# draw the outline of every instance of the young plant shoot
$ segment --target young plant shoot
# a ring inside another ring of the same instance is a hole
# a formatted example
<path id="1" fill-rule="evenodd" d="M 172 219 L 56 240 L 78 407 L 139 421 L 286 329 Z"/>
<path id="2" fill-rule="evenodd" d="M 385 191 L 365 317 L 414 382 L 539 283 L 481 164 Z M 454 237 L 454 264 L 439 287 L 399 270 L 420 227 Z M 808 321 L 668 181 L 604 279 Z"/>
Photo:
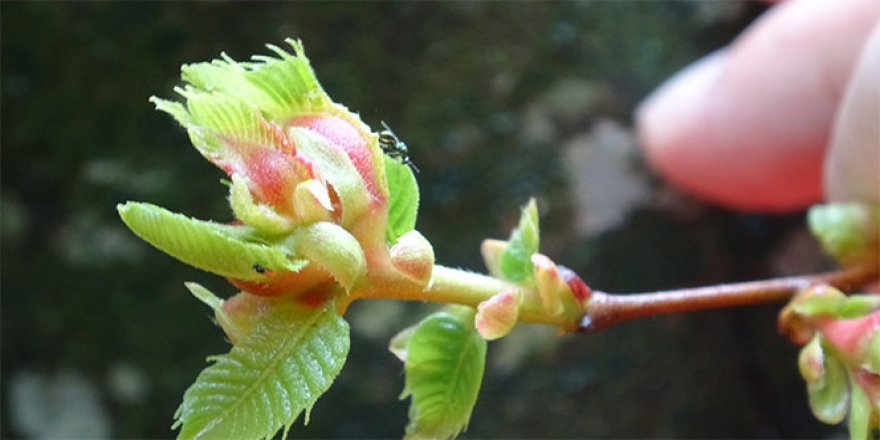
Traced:
<path id="1" fill-rule="evenodd" d="M 213 61 L 182 66 L 183 86 L 175 89 L 180 101 L 151 98 L 157 109 L 169 114 L 186 130 L 195 149 L 228 175 L 232 219 L 222 222 L 199 220 L 146 203 L 128 202 L 116 207 L 123 221 L 140 238 L 184 263 L 226 278 L 238 293 L 223 299 L 194 282 L 185 285 L 195 297 L 209 306 L 232 346 L 229 353 L 208 357 L 209 364 L 185 393 L 173 426 L 182 438 L 261 439 L 287 433 L 301 413 L 307 424 L 310 409 L 343 369 L 349 347 L 349 327 L 343 316 L 351 301 L 385 298 L 439 302 L 445 305 L 393 338 L 389 349 L 403 361 L 404 395 L 411 399 L 406 438 L 452 438 L 466 428 L 478 395 L 486 361 L 487 341 L 503 337 L 519 322 L 548 323 L 563 332 L 595 329 L 640 316 L 785 299 L 804 290 L 783 314 L 782 325 L 805 347 L 800 362 L 813 409 L 821 420 L 836 424 L 849 412 L 852 436 L 862 438 L 880 422 L 880 310 L 876 297 L 847 297 L 829 285 L 849 290 L 877 277 L 875 244 L 877 209 L 860 207 L 838 212 L 819 207 L 811 216 L 830 250 L 850 267 L 842 272 L 796 279 L 634 296 L 592 292 L 575 273 L 540 253 L 539 215 L 534 199 L 524 206 L 519 223 L 507 241 L 486 240 L 481 248 L 489 276 L 436 265 L 432 245 L 415 227 L 420 197 L 408 146 L 386 125 L 373 129 L 344 106 L 333 101 L 321 87 L 299 41 L 287 40 L 291 50 L 269 45 L 274 56 L 258 55 L 243 63 L 224 55 Z M 837 233 L 840 222 L 847 222 L 848 234 Z"/>

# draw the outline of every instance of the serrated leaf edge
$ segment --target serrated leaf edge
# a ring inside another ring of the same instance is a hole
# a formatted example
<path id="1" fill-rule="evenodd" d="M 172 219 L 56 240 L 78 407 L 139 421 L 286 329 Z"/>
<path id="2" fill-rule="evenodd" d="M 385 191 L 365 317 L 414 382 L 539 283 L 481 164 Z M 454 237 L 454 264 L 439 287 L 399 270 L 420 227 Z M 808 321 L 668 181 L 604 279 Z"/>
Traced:
<path id="1" fill-rule="evenodd" d="M 293 259 L 280 249 L 262 243 L 247 241 L 227 231 L 234 226 L 231 226 L 192 218 L 149 203 L 131 202 L 117 205 L 117 210 L 124 223 L 139 237 L 157 249 L 193 267 L 223 276 L 252 281 L 261 281 L 265 276 L 251 269 L 251 263 L 257 263 L 268 269 L 297 272 L 308 264 L 307 260 Z M 266 258 L 266 261 L 254 261 L 242 267 L 240 271 L 231 271 L 206 263 L 207 259 L 204 254 L 188 253 L 181 249 L 186 247 L 197 248 L 205 246 L 191 246 L 193 235 L 189 233 L 169 234 L 165 227 L 170 222 L 177 222 L 190 231 L 196 230 L 213 240 L 226 240 L 225 244 L 217 246 L 237 246 L 246 253 L 254 253 Z M 161 216 L 166 218 L 164 226 Z M 154 231 L 162 231 L 158 236 Z M 185 242 L 190 244 L 184 246 L 180 244 Z M 160 234 L 165 238 L 157 238 Z"/>
<path id="2" fill-rule="evenodd" d="M 308 331 L 315 328 L 315 323 L 327 313 L 333 313 L 328 306 L 324 306 L 320 312 L 315 314 L 304 321 L 300 321 L 295 331 L 287 334 L 285 340 L 272 355 L 272 359 L 249 388 L 238 398 L 233 406 L 224 410 L 195 434 L 192 438 L 198 438 L 200 433 L 208 432 L 246 402 L 251 395 L 259 390 L 263 381 L 277 368 L 290 353 L 296 343 L 301 342 Z M 290 420 L 283 424 L 283 439 L 300 413 L 305 413 L 305 423 L 307 424 L 310 411 L 315 402 L 327 389 L 317 391 L 316 395 L 308 399 L 302 410 L 294 415 Z M 184 396 L 184 401 L 177 409 L 174 416 L 176 420 L 171 429 L 176 429 L 185 425 L 188 414 L 184 414 L 187 397 L 190 392 L 189 388 Z M 229 353 L 209 356 L 206 361 L 213 363 L 206 370 L 215 366 L 217 361 L 224 357 L 229 356 L 237 350 L 241 352 L 248 348 L 247 340 L 242 346 L 235 346 Z M 276 434 L 277 430 L 266 435 L 265 438 L 270 438 Z M 347 324 L 339 317 L 333 317 L 338 319 L 343 325 Z M 329 325 L 336 326 L 338 322 L 330 322 Z M 238 359 L 232 358 L 232 362 L 239 363 Z"/>
<path id="3" fill-rule="evenodd" d="M 407 350 L 409 345 L 421 326 L 433 318 L 449 317 L 462 325 L 467 333 L 465 344 L 465 350 L 459 353 L 456 366 L 448 385 L 457 384 L 462 373 L 464 363 L 471 351 L 479 348 L 476 344 L 482 344 L 485 348 L 486 342 L 472 326 L 474 311 L 470 310 L 466 317 L 449 311 L 439 312 L 429 316 L 416 325 L 413 331 L 408 335 Z M 463 431 L 467 429 L 482 383 L 482 377 L 485 372 L 485 353 L 484 353 L 482 369 L 474 398 L 470 403 L 465 420 L 452 422 L 445 420 L 434 427 L 450 427 L 449 437 L 454 437 Z M 405 438 L 418 438 L 419 432 L 411 432 L 415 429 L 419 429 L 416 421 L 419 413 L 414 400 L 410 404 L 410 419 L 406 429 Z M 452 385 L 443 388 L 444 401 L 449 403 L 451 394 L 457 392 Z M 403 399 L 414 395 L 407 380 L 404 389 L 399 398 Z M 444 411 L 449 409 L 444 407 Z M 411 376 L 407 375 L 407 379 Z"/>

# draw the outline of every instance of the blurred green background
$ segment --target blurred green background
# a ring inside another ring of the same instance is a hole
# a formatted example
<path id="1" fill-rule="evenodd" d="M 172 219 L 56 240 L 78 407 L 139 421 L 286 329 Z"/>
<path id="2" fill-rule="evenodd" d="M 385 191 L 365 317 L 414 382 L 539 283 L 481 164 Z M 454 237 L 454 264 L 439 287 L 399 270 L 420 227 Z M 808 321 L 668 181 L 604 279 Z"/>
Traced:
<path id="1" fill-rule="evenodd" d="M 2 438 L 165 438 L 183 392 L 205 365 L 205 356 L 229 349 L 206 308 L 187 293 L 182 282 L 193 279 L 218 292 L 234 293 L 222 280 L 188 267 L 138 241 L 119 221 L 114 206 L 126 200 L 148 201 L 201 218 L 230 219 L 222 173 L 196 154 L 182 129 L 146 101 L 151 94 L 171 98 L 181 63 L 210 60 L 225 51 L 238 60 L 267 50 L 262 45 L 300 37 L 327 92 L 375 127 L 384 119 L 409 144 L 423 192 L 418 227 L 434 244 L 439 263 L 482 271 L 479 240 L 506 236 L 528 196 L 539 198 L 545 253 L 576 270 L 593 288 L 618 292 L 660 289 L 812 271 L 826 264 L 804 229 L 803 214 L 770 217 L 729 212 L 689 199 L 656 179 L 644 165 L 631 130 L 633 107 L 679 67 L 725 44 L 762 11 L 762 4 L 709 2 L 401 3 L 15 3 L 3 2 L 2 7 L 2 321 Z M 490 346 L 486 378 L 466 438 L 654 437 L 808 437 L 844 435 L 841 428 L 822 426 L 811 417 L 796 366 L 797 349 L 775 331 L 776 305 L 649 319 L 594 334 L 556 338 L 553 330 L 529 325 Z M 354 330 L 350 358 L 337 383 L 315 406 L 309 426 L 295 425 L 291 437 L 382 438 L 402 436 L 408 402 L 397 400 L 403 384 L 401 364 L 386 350 L 388 338 L 429 310 L 427 305 L 377 301 L 354 305 L 348 315 Z"/>

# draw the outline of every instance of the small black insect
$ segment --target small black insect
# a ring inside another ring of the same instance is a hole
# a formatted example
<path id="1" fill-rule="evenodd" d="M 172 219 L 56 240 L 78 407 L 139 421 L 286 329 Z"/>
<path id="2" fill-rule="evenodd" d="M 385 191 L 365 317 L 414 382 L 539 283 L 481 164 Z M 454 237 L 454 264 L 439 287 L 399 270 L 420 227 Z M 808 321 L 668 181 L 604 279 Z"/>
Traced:
<path id="1" fill-rule="evenodd" d="M 410 159 L 407 145 L 401 141 L 388 125 L 383 120 L 381 123 L 384 129 L 379 134 L 379 144 L 385 154 L 392 158 L 399 159 L 404 164 L 408 165 L 411 169 L 417 173 L 420 171 Z"/>
<path id="2" fill-rule="evenodd" d="M 257 273 L 264 274 L 268 271 L 258 263 L 254 263 L 252 266 L 252 267 Z"/>

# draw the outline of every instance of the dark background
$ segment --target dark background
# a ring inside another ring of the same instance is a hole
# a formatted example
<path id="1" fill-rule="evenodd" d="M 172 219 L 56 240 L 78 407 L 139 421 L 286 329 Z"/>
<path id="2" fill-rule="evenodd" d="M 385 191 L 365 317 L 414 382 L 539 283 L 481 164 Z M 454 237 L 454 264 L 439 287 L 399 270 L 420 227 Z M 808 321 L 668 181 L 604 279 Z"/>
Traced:
<path id="1" fill-rule="evenodd" d="M 622 293 L 807 272 L 825 263 L 805 232 L 802 213 L 774 217 L 730 212 L 689 199 L 650 175 L 631 137 L 633 106 L 679 67 L 727 43 L 764 8 L 753 3 L 569 2 L 541 3 L 2 3 L 2 330 L 2 437 L 85 438 L 169 438 L 172 415 L 185 390 L 205 364 L 205 356 L 229 349 L 206 308 L 188 294 L 181 283 L 193 279 L 219 292 L 234 293 L 222 280 L 188 267 L 138 241 L 119 221 L 114 206 L 126 200 L 148 201 L 201 218 L 230 219 L 222 173 L 200 157 L 171 118 L 152 109 L 148 96 L 171 97 L 181 63 L 210 60 L 225 51 L 238 60 L 267 51 L 262 45 L 300 37 L 326 91 L 375 127 L 384 119 L 409 144 L 423 194 L 418 228 L 433 242 L 439 263 L 482 271 L 479 240 L 506 236 L 528 196 L 539 198 L 545 253 L 576 270 L 594 288 Z M 491 345 L 485 381 L 466 438 L 648 437 L 808 437 L 845 435 L 840 427 L 824 427 L 811 417 L 796 366 L 797 349 L 775 331 L 776 305 L 646 319 L 595 334 L 557 338 L 552 330 L 530 325 Z M 296 423 L 291 437 L 400 437 L 406 422 L 407 402 L 397 400 L 403 384 L 401 364 L 385 349 L 394 332 L 420 319 L 427 306 L 375 301 L 354 306 L 347 316 L 353 324 L 352 351 L 336 385 L 316 405 L 307 428 Z"/>

